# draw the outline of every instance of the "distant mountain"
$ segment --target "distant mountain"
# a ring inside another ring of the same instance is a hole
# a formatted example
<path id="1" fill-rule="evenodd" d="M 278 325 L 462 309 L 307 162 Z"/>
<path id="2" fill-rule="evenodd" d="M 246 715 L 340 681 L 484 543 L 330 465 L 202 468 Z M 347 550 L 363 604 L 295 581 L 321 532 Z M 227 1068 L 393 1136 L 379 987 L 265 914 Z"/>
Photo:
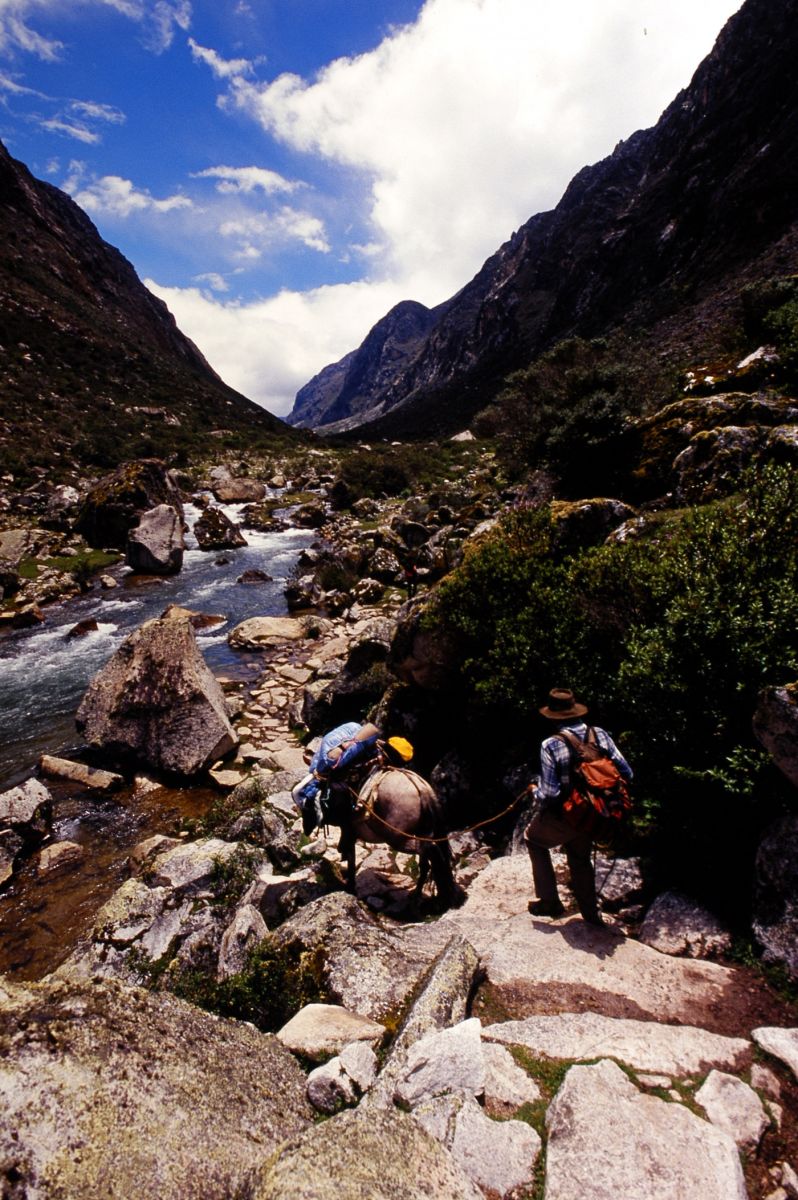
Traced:
<path id="1" fill-rule="evenodd" d="M 535 216 L 511 237 L 460 292 L 433 312 L 429 330 L 405 344 L 405 353 L 377 360 L 366 350 L 391 313 L 378 324 L 360 348 L 304 386 L 289 420 L 300 420 L 307 397 L 316 397 L 311 423 L 330 432 L 357 426 L 360 434 L 394 436 L 443 434 L 459 429 L 500 390 L 506 376 L 567 336 L 600 336 L 618 328 L 639 336 L 643 348 L 684 358 L 720 349 L 738 317 L 739 290 L 745 283 L 798 270 L 798 0 L 748 0 L 722 31 L 712 52 L 652 129 L 639 132 L 618 145 L 610 157 L 577 173 L 555 210 Z M 373 366 L 360 371 L 364 355 Z M 348 382 L 359 371 L 357 390 Z"/>
<path id="2" fill-rule="evenodd" d="M 370 409 L 375 395 L 379 395 L 414 359 L 422 349 L 426 336 L 434 326 L 440 314 L 440 309 L 431 310 L 416 302 L 406 301 L 397 305 L 373 327 L 358 350 L 352 352 L 337 363 L 327 367 L 297 393 L 293 410 L 288 419 L 290 424 L 311 427 L 359 417 Z"/>
<path id="3" fill-rule="evenodd" d="M 296 436 L 271 414 L 225 385 L 190 340 L 181 333 L 166 306 L 143 286 L 130 263 L 102 238 L 86 214 L 62 191 L 37 179 L 0 144 L 0 468 L 24 475 L 35 464 L 58 471 L 87 463 L 107 467 L 127 457 L 153 453 L 189 455 L 214 433 L 222 444 L 243 444 Z"/>

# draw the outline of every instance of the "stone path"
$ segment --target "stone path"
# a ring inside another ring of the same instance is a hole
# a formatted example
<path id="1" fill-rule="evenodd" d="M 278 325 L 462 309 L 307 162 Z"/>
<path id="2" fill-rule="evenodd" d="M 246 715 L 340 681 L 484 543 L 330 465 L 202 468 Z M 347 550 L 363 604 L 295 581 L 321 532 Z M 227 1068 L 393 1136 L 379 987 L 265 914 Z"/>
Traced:
<path id="1" fill-rule="evenodd" d="M 241 744 L 234 760 L 216 764 L 211 774 L 218 786 L 234 788 L 255 764 L 269 770 L 303 770 L 306 764 L 305 747 L 293 731 L 302 725 L 305 687 L 320 678 L 327 682 L 343 667 L 352 644 L 367 631 L 373 622 L 390 614 L 390 607 L 373 608 L 357 605 L 348 619 L 284 618 L 252 618 L 231 633 L 231 644 L 257 653 L 263 662 L 257 681 L 246 690 L 243 710 L 235 722 Z"/>

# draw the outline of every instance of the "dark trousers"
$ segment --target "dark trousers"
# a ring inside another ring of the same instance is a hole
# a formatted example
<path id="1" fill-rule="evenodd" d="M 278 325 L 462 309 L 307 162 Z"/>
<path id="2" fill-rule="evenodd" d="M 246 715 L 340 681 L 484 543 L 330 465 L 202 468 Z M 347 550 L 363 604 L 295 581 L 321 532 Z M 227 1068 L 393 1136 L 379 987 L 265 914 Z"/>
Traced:
<path id="1" fill-rule="evenodd" d="M 559 812 L 541 810 L 534 816 L 525 830 L 524 837 L 530 857 L 535 888 L 538 899 L 547 904 L 555 905 L 560 901 L 550 853 L 551 848 L 562 846 L 566 854 L 570 875 L 571 887 L 582 917 L 590 919 L 598 915 L 595 882 L 595 872 L 591 856 L 594 822 L 592 812 L 576 827 Z"/>

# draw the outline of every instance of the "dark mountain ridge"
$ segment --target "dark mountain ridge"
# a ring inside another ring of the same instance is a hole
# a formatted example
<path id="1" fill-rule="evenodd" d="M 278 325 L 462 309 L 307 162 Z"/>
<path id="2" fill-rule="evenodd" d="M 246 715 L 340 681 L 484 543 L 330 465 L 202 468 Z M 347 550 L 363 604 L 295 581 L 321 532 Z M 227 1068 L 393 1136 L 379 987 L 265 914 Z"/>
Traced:
<path id="1" fill-rule="evenodd" d="M 358 350 L 352 352 L 337 363 L 328 366 L 298 392 L 289 422 L 294 425 L 311 426 L 344 420 L 369 405 L 374 392 L 390 386 L 395 376 L 420 350 L 426 337 L 440 316 L 440 309 L 431 309 L 414 301 L 404 301 L 397 305 L 373 327 Z"/>
<path id="2" fill-rule="evenodd" d="M 507 375 L 567 336 L 598 336 L 619 329 L 636 334 L 643 345 L 682 357 L 709 353 L 728 342 L 742 285 L 769 275 L 794 271 L 798 260 L 798 167 L 793 149 L 798 139 L 798 6 L 795 0 L 749 0 L 723 29 L 712 51 L 653 128 L 635 133 L 606 159 L 577 173 L 554 210 L 536 215 L 511 237 L 456 296 L 437 309 L 429 333 L 389 370 L 384 362 L 358 390 L 358 407 L 344 415 L 333 392 L 337 382 L 335 368 L 327 368 L 328 393 L 321 425 L 339 419 L 329 430 L 358 426 L 360 435 L 407 436 L 453 432 L 496 395 Z M 347 376 L 358 368 L 371 335 L 347 360 Z"/>
<path id="3" fill-rule="evenodd" d="M 147 290 L 122 254 L 102 239 L 90 219 L 63 191 L 37 179 L 0 144 L 0 455 L 5 468 L 24 473 L 34 462 L 49 468 L 85 461 L 106 467 L 132 455 L 188 449 L 215 430 L 221 439 L 292 436 L 282 422 L 223 383 L 196 347 L 178 328 L 166 305 Z"/>

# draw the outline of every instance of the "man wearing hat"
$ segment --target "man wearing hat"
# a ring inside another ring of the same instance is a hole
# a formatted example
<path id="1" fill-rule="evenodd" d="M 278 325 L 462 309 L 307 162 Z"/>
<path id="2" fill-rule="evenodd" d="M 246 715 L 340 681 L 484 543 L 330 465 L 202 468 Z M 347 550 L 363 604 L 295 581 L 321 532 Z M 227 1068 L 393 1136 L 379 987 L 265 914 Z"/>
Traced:
<path id="1" fill-rule="evenodd" d="M 559 730 L 566 730 L 581 740 L 586 740 L 589 728 L 583 719 L 588 710 L 570 690 L 555 688 L 550 691 L 547 704 L 539 709 L 542 716 L 556 724 L 556 732 L 543 741 L 540 752 L 541 766 L 540 783 L 531 787 L 535 800 L 534 814 L 524 834 L 530 857 L 537 899 L 529 903 L 528 909 L 535 916 L 560 917 L 565 911 L 559 897 L 550 851 L 554 847 L 563 846 L 567 857 L 573 893 L 583 919 L 594 926 L 603 924 L 597 905 L 594 868 L 591 856 L 595 814 L 589 809 L 576 825 L 567 820 L 562 805 L 570 794 L 573 757 L 566 738 L 560 736 Z M 595 737 L 600 748 L 607 753 L 625 780 L 631 780 L 633 772 L 606 730 L 593 726 Z"/>

